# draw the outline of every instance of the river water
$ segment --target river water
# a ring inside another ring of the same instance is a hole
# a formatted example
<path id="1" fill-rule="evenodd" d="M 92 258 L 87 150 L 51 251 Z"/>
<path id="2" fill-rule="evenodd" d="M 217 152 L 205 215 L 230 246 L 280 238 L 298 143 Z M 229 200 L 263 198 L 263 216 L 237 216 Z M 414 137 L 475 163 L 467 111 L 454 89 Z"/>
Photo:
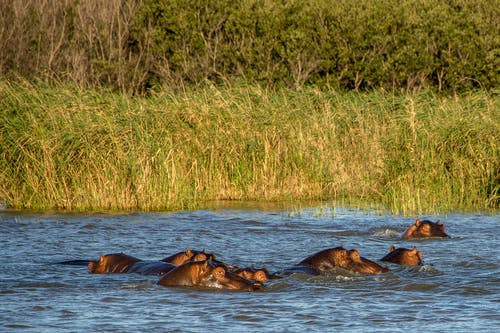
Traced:
<path id="1" fill-rule="evenodd" d="M 500 295 L 499 232 L 500 220 L 498 215 L 475 213 L 420 217 L 443 221 L 451 238 L 413 241 L 402 240 L 400 236 L 416 219 L 382 214 L 373 211 L 344 208 L 312 208 L 296 210 L 264 209 L 260 208 L 196 210 L 172 213 L 82 214 L 0 212 L 0 332 L 209 332 L 218 331 L 313 332 L 336 331 L 361 332 L 371 331 L 452 332 L 498 332 L 500 328 Z M 215 289 L 169 288 L 157 285 L 157 277 L 132 274 L 89 275 L 85 266 L 60 265 L 60 261 L 76 259 L 97 259 L 100 254 L 122 252 L 143 259 L 159 259 L 188 248 L 216 253 L 218 259 L 234 265 L 264 267 L 273 272 L 289 267 L 317 251 L 338 246 L 358 249 L 363 257 L 377 261 L 386 254 L 391 244 L 407 248 L 415 246 L 424 253 L 424 266 L 412 268 L 383 263 L 391 272 L 376 276 L 354 274 L 310 276 L 298 273 L 267 283 L 263 292 L 239 292 Z"/>

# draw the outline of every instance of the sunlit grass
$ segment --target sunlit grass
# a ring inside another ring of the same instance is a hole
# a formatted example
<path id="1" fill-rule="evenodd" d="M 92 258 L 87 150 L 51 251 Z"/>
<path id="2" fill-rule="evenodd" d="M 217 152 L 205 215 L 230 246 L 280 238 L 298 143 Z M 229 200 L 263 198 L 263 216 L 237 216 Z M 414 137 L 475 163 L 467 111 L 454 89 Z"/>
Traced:
<path id="1" fill-rule="evenodd" d="M 212 87 L 175 94 L 160 93 L 146 98 L 128 97 L 108 92 L 3 81 L 0 85 L 0 200 L 16 208 L 87 210 L 172 210 L 202 207 L 209 200 L 245 200 L 299 202 L 315 200 L 334 200 L 348 204 L 383 205 L 396 214 L 426 213 L 456 210 L 498 210 L 500 157 L 498 145 L 500 129 L 498 97 L 481 91 L 453 97 L 440 97 L 427 92 L 415 94 L 365 93 L 338 93 L 310 88 L 299 91 L 284 89 L 273 91 L 256 86 Z"/>

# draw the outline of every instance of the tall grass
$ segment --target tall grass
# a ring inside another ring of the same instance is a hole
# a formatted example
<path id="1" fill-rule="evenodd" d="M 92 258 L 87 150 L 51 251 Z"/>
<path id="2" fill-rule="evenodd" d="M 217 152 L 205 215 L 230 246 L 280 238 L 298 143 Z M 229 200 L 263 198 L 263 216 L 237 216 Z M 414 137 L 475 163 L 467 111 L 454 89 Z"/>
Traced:
<path id="1" fill-rule="evenodd" d="M 376 92 L 362 94 L 321 91 L 309 87 L 301 91 L 286 89 L 269 90 L 258 86 L 209 87 L 174 94 L 160 93 L 145 98 L 131 97 L 104 91 L 81 90 L 75 87 L 0 81 L 0 200 L 16 208 L 87 210 L 108 209 L 143 210 L 172 210 L 199 207 L 211 200 L 251 200 L 268 201 L 339 200 L 382 204 L 395 213 L 405 214 L 459 210 L 498 210 L 500 199 L 499 98 L 480 91 L 451 98 L 426 92 L 400 95 Z"/>

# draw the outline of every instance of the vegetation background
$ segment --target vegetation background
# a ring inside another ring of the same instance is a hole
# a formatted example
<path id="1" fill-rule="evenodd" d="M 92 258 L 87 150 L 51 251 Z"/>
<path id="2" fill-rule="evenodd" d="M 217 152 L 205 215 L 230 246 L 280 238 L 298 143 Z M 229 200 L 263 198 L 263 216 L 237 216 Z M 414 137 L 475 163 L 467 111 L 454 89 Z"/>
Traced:
<path id="1" fill-rule="evenodd" d="M 0 200 L 15 208 L 114 209 L 182 209 L 195 207 L 209 200 L 343 200 L 382 204 L 396 213 L 419 213 L 449 210 L 497 210 L 500 202 L 499 103 L 498 97 L 500 58 L 500 7 L 495 0 L 419 1 L 394 0 L 284 1 L 256 0 L 229 1 L 141 0 L 0 0 Z"/>

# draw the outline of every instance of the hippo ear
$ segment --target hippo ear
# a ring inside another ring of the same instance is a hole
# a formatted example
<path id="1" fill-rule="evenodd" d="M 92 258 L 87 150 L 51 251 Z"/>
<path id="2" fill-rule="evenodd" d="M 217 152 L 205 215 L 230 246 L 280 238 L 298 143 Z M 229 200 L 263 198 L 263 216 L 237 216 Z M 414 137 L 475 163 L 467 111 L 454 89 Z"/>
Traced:
<path id="1" fill-rule="evenodd" d="M 99 261 L 102 262 L 104 260 L 105 256 L 104 255 L 100 255 Z"/>
<path id="2" fill-rule="evenodd" d="M 185 251 L 185 254 L 190 257 L 194 254 L 193 253 L 192 251 L 188 246 Z"/>
<path id="3" fill-rule="evenodd" d="M 393 252 L 395 250 L 395 246 L 394 245 L 390 245 L 389 250 L 391 252 Z"/>
<path id="4" fill-rule="evenodd" d="M 418 249 L 414 246 L 412 250 L 411 251 L 412 254 L 416 254 L 418 250 L 416 250 Z"/>
<path id="5" fill-rule="evenodd" d="M 441 221 L 439 220 L 437 220 L 435 224 L 438 225 L 442 225 Z"/>
<path id="6" fill-rule="evenodd" d="M 417 218 L 415 222 L 415 225 L 418 227 L 420 225 L 421 221 Z"/>

